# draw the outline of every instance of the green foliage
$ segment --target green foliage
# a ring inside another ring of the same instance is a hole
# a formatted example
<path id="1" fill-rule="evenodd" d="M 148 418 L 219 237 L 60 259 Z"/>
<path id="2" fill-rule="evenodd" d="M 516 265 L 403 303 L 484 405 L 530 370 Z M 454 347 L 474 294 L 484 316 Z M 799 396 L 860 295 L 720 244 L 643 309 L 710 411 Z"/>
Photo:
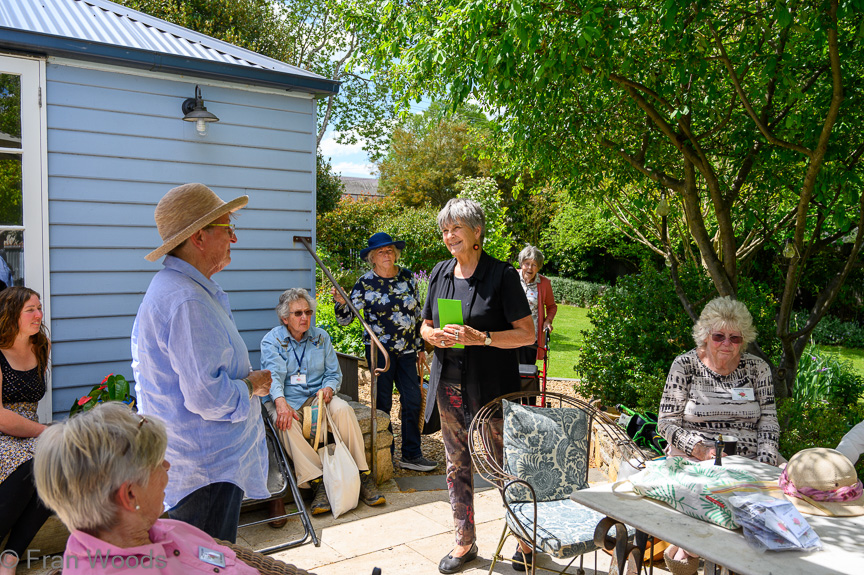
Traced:
<path id="1" fill-rule="evenodd" d="M 800 450 L 815 447 L 835 448 L 844 435 L 848 432 L 853 424 L 864 420 L 864 404 L 846 405 L 834 402 L 822 401 L 803 403 L 790 399 L 782 399 L 777 402 L 778 419 L 781 425 L 779 448 L 781 454 L 788 459 Z M 857 468 L 859 476 L 864 476 L 864 459 L 860 459 Z"/>
<path id="2" fill-rule="evenodd" d="M 443 260 L 450 259 L 451 255 L 442 241 L 441 234 L 436 221 L 438 210 L 428 207 L 406 208 L 394 216 L 380 217 L 375 221 L 375 231 L 382 231 L 388 233 L 395 239 L 405 241 L 406 245 L 399 258 L 398 265 L 408 268 L 415 272 L 422 271 L 430 272 L 435 264 Z"/>
<path id="3" fill-rule="evenodd" d="M 393 132 L 386 157 L 377 165 L 380 173 L 379 190 L 392 195 L 407 206 L 420 206 L 429 204 L 440 207 L 457 194 L 459 179 L 479 176 L 486 173 L 477 156 L 470 148 L 479 142 L 472 129 L 487 123 L 485 117 L 473 107 L 465 107 L 455 116 L 443 117 L 441 105 L 433 105 L 422 114 L 411 116 Z"/>
<path id="4" fill-rule="evenodd" d="M 378 231 L 376 227 L 379 221 L 391 219 L 399 215 L 402 209 L 396 201 L 390 198 L 374 201 L 356 200 L 346 196 L 340 199 L 334 210 L 317 216 L 317 248 L 324 251 L 345 269 L 366 269 L 369 265 L 359 259 L 359 251 L 367 246 L 369 237 Z"/>
<path id="5" fill-rule="evenodd" d="M 22 198 L 22 176 L 21 157 L 11 155 L 0 156 L 0 224 L 15 225 L 23 225 Z M 0 74 L 0 135 L 5 134 L 12 138 L 21 138 L 20 88 L 20 77 L 12 74 Z"/>
<path id="6" fill-rule="evenodd" d="M 513 254 L 513 244 L 507 221 L 507 208 L 503 205 L 501 193 L 495 180 L 491 178 L 463 178 L 458 181 L 459 197 L 471 199 L 479 203 L 484 210 L 486 230 L 482 249 L 491 256 L 503 261 L 509 261 Z"/>
<path id="7" fill-rule="evenodd" d="M 576 367 L 582 381 L 576 385 L 577 392 L 586 397 L 599 396 L 609 405 L 621 403 L 639 409 L 656 412 L 668 372 L 674 358 L 695 346 L 691 335 L 693 323 L 682 307 L 666 270 L 659 271 L 649 268 L 641 273 L 620 278 L 616 286 L 604 291 L 594 307 L 588 313 L 593 328 L 585 334 L 583 352 Z M 772 324 L 777 305 L 764 287 L 742 282 L 738 295 L 752 315 L 762 349 L 770 356 L 779 354 L 779 344 L 773 336 Z M 717 294 L 710 280 L 698 269 L 688 266 L 681 270 L 682 283 L 698 313 L 704 305 Z"/>
<path id="8" fill-rule="evenodd" d="M 864 376 L 856 372 L 851 362 L 838 359 L 821 351 L 816 347 L 812 345 L 805 349 L 801 358 L 796 376 L 795 393 L 794 397 L 796 404 L 803 405 L 823 401 L 848 406 L 857 404 L 864 394 Z"/>
<path id="9" fill-rule="evenodd" d="M 86 395 L 75 401 L 70 409 L 70 417 L 82 412 L 88 411 L 99 404 L 110 401 L 119 401 L 128 405 L 134 409 L 135 403 L 135 398 L 130 395 L 130 383 L 121 375 L 109 374 Z"/>
<path id="10" fill-rule="evenodd" d="M 575 280 L 553 276 L 547 276 L 551 283 L 553 294 L 556 302 L 581 307 L 590 307 L 594 305 L 602 293 L 610 287 L 604 284 Z"/>
<path id="11" fill-rule="evenodd" d="M 609 261 L 626 262 L 633 271 L 648 265 L 653 256 L 649 249 L 628 238 L 620 231 L 613 220 L 603 215 L 603 208 L 583 200 L 565 198 L 560 198 L 557 212 L 550 222 L 543 228 L 540 246 L 544 253 L 554 254 L 547 265 L 558 274 L 570 278 L 594 281 L 608 281 Z"/>
<path id="12" fill-rule="evenodd" d="M 360 357 L 364 356 L 363 334 L 364 330 L 361 323 L 355 319 L 349 326 L 340 326 L 335 317 L 334 302 L 329 285 L 318 290 L 316 297 L 316 326 L 327 331 L 331 338 L 334 348 L 337 352 Z"/>
<path id="13" fill-rule="evenodd" d="M 337 175 L 333 173 L 329 159 L 325 159 L 318 150 L 316 157 L 316 214 L 322 214 L 331 211 L 336 207 L 345 190 L 345 186 Z"/>
<path id="14" fill-rule="evenodd" d="M 831 315 L 826 315 L 813 331 L 812 338 L 813 343 L 828 345 L 840 345 L 853 348 L 864 348 L 864 327 L 860 326 L 854 322 L 845 322 Z M 805 324 L 809 314 L 805 312 L 798 312 L 792 317 L 793 326 L 798 329 Z M 802 364 L 804 359 L 802 355 Z"/>
<path id="15" fill-rule="evenodd" d="M 781 454 L 788 458 L 799 450 L 814 447 L 835 447 L 846 432 L 864 418 L 864 376 L 856 372 L 850 362 L 839 360 L 811 345 L 804 349 L 796 376 L 795 393 L 793 400 L 782 400 L 778 402 L 778 419 L 781 425 L 780 446 Z M 858 471 L 864 471 L 864 461 Z"/>

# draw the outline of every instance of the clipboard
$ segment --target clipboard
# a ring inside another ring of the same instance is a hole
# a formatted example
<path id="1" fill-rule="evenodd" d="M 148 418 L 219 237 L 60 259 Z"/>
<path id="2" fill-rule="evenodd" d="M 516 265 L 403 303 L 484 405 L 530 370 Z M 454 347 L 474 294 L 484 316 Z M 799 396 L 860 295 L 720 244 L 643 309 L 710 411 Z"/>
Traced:
<path id="1" fill-rule="evenodd" d="M 464 325 L 462 310 L 462 304 L 461 300 L 439 298 L 437 301 L 440 327 L 450 324 L 457 325 Z M 464 344 L 453 344 L 454 348 L 464 349 Z"/>

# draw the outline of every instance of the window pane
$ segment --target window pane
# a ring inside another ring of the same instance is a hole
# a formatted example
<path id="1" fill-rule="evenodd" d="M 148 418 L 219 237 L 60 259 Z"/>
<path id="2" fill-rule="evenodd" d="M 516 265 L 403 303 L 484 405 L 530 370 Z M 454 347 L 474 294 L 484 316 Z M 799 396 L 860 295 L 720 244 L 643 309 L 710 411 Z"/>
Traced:
<path id="1" fill-rule="evenodd" d="M 23 225 L 22 194 L 22 173 L 21 156 L 8 154 L 0 154 L 0 225 Z"/>
<path id="2" fill-rule="evenodd" d="M 21 148 L 21 123 L 20 100 L 20 76 L 7 74 L 0 74 L 0 147 L 11 148 Z"/>
<path id="3" fill-rule="evenodd" d="M 0 280 L 8 286 L 15 285 L 20 286 L 24 284 L 23 231 L 10 231 L 0 231 Z"/>

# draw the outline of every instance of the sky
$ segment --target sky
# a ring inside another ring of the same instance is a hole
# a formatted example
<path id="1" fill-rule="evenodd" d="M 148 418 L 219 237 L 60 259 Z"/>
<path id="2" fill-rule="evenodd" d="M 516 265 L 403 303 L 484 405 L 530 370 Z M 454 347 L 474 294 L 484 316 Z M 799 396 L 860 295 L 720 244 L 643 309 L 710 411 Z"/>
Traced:
<path id="1" fill-rule="evenodd" d="M 362 142 L 352 145 L 338 144 L 336 140 L 337 133 L 328 128 L 321 142 L 320 147 L 323 157 L 331 159 L 332 172 L 342 176 L 349 177 L 376 178 L 378 172 L 362 148 Z"/>

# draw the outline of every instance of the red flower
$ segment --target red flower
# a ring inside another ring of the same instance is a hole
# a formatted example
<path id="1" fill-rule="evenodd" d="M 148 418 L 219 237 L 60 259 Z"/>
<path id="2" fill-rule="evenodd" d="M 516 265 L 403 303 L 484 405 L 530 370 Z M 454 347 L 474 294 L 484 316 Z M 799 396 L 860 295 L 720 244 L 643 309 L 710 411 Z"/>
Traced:
<path id="1" fill-rule="evenodd" d="M 114 375 L 113 373 L 108 375 L 102 380 L 102 382 L 100 383 L 104 384 L 110 377 Z"/>
<path id="2" fill-rule="evenodd" d="M 82 406 L 88 402 L 92 399 L 94 399 L 90 396 L 85 396 L 81 398 L 77 402 L 79 406 Z"/>
<path id="3" fill-rule="evenodd" d="M 99 391 L 103 390 L 107 388 L 107 385 L 101 385 L 98 389 Z"/>

